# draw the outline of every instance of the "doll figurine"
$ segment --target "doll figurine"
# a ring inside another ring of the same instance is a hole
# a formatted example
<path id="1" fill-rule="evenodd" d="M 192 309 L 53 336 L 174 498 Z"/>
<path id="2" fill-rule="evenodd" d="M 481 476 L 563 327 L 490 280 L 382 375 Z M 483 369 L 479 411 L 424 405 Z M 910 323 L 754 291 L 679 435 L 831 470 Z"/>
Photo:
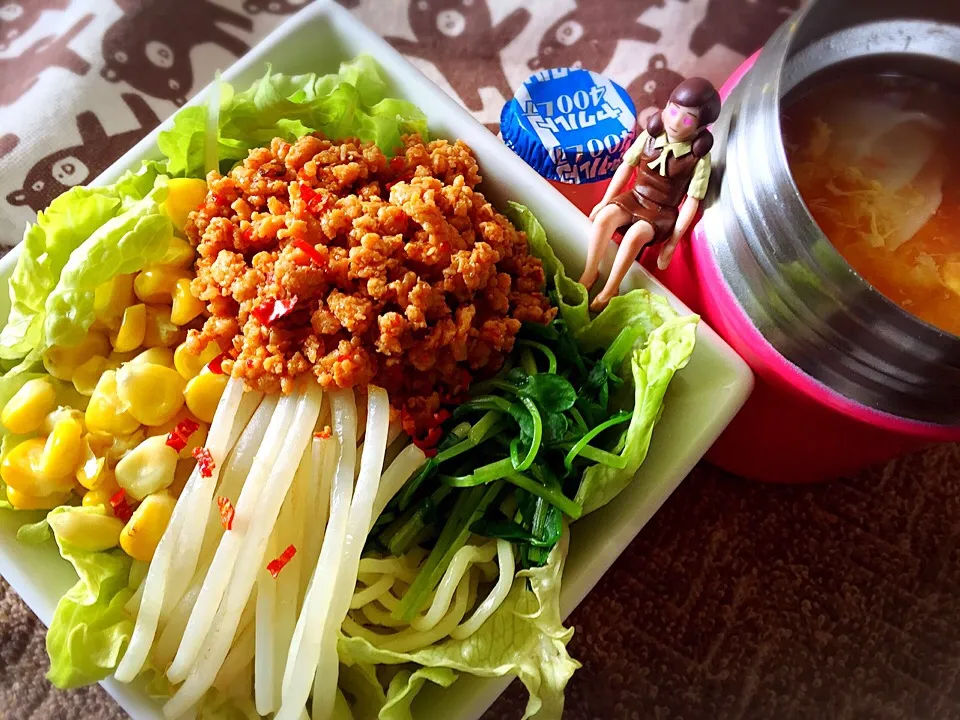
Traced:
<path id="1" fill-rule="evenodd" d="M 667 267 L 681 238 L 688 230 L 706 193 L 711 172 L 710 155 L 713 138 L 706 126 L 718 119 L 721 103 L 719 95 L 711 83 L 703 78 L 688 78 L 675 88 L 664 110 L 654 113 L 647 122 L 646 130 L 642 132 L 624 156 L 602 199 L 589 214 L 592 224 L 586 267 L 580 280 L 589 290 L 598 278 L 598 266 L 604 249 L 617 229 L 624 229 L 624 234 L 607 283 L 591 304 L 591 310 L 601 311 L 618 292 L 620 284 L 631 264 L 647 245 L 662 245 L 657 262 L 661 270 Z M 636 175 L 633 188 L 623 191 L 635 169 Z"/>

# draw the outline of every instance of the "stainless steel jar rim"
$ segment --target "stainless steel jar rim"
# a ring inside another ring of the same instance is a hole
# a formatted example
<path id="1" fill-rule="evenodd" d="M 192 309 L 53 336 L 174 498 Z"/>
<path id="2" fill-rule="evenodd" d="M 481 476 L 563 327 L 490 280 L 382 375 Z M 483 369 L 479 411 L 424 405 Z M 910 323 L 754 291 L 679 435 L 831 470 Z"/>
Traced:
<path id="1" fill-rule="evenodd" d="M 858 58 L 950 57 L 949 48 L 960 69 L 960 7 L 951 23 L 915 16 L 906 20 L 881 17 L 833 29 L 825 19 L 836 2 L 820 0 L 794 16 L 780 28 L 725 103 L 721 117 L 714 126 L 716 169 L 703 221 L 711 252 L 729 289 L 763 336 L 790 362 L 831 389 L 860 404 L 899 417 L 940 425 L 960 425 L 960 339 L 907 313 L 876 290 L 848 265 L 820 230 L 801 199 L 789 169 L 780 126 L 780 100 L 801 81 L 822 70 Z M 848 15 L 858 8 L 868 19 L 872 11 L 891 12 L 891 0 L 841 0 Z"/>

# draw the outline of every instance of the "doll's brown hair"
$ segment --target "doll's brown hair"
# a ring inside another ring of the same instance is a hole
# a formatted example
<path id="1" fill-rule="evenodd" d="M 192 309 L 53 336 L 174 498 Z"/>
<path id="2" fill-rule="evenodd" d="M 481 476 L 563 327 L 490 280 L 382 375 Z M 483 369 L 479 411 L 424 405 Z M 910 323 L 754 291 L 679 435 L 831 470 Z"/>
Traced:
<path id="1" fill-rule="evenodd" d="M 715 121 L 719 115 L 721 106 L 720 96 L 712 84 L 703 78 L 695 77 L 684 81 L 675 88 L 670 96 L 669 101 L 686 108 L 694 108 L 699 110 L 699 124 L 700 130 L 692 142 L 692 152 L 697 157 L 702 157 L 709 152 L 713 144 L 712 134 L 704 128 Z M 660 112 L 655 112 L 647 122 L 647 130 L 651 137 L 656 137 L 664 132 L 664 124 Z"/>

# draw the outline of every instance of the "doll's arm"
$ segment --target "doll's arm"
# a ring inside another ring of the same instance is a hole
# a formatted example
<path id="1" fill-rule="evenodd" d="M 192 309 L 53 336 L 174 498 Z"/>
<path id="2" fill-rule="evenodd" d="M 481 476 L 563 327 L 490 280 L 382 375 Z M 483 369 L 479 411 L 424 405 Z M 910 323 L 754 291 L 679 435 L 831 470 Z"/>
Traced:
<path id="1" fill-rule="evenodd" d="M 642 150 L 649 138 L 648 132 L 643 131 L 637 138 L 625 154 L 621 163 L 607 187 L 602 199 L 593 209 L 590 214 L 590 219 L 593 220 L 602 208 L 609 203 L 612 198 L 624 191 L 630 180 L 634 170 L 639 161 Z"/>
<path id="2" fill-rule="evenodd" d="M 687 196 L 682 203 L 678 213 L 678 217 L 672 234 L 671 241 L 677 241 L 683 237 L 690 228 L 692 222 L 698 211 L 700 204 L 700 200 Z"/>

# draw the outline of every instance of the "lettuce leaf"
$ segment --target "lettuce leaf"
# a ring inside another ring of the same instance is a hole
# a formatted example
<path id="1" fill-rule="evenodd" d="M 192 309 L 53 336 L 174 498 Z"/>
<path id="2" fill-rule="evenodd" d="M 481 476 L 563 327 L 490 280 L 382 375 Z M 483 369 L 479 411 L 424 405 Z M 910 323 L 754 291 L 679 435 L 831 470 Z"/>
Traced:
<path id="1" fill-rule="evenodd" d="M 16 535 L 18 542 L 28 545 L 39 545 L 49 540 L 53 537 L 53 532 L 49 524 L 46 519 L 46 513 L 44 513 L 42 518 L 36 522 L 32 523 L 25 523 L 19 527 Z"/>
<path id="2" fill-rule="evenodd" d="M 73 565 L 79 577 L 78 582 L 58 602 L 46 639 L 46 647 L 51 662 L 47 678 L 58 689 L 72 689 L 100 681 L 112 673 L 119 661 L 132 633 L 133 621 L 124 608 L 133 593 L 128 583 L 132 560 L 119 549 L 102 552 L 87 552 L 62 541 L 55 535 L 60 554 Z M 63 507 L 55 509 L 51 513 L 76 511 L 85 509 Z"/>
<path id="3" fill-rule="evenodd" d="M 147 195 L 131 204 L 119 214 L 102 224 L 72 253 L 63 268 L 56 286 L 45 301 L 44 341 L 48 345 L 74 346 L 81 341 L 94 320 L 93 308 L 95 288 L 118 274 L 131 273 L 161 259 L 168 248 L 173 229 L 169 218 L 163 211 L 161 206 L 167 195 L 166 179 L 161 176 Z"/>
<path id="4" fill-rule="evenodd" d="M 378 677 L 375 665 L 360 662 L 341 667 L 338 689 L 342 699 L 336 703 L 334 717 L 352 720 L 413 720 L 411 704 L 427 680 L 445 688 L 457 680 L 457 673 L 446 667 L 422 667 L 415 670 L 401 669 L 391 678 L 386 693 Z"/>
<path id="5" fill-rule="evenodd" d="M 92 306 L 93 288 L 118 272 L 132 272 L 159 258 L 155 250 L 163 237 L 172 234 L 172 227 L 159 208 L 167 193 L 162 178 L 163 164 L 149 161 L 136 173 L 128 172 L 112 186 L 92 188 L 77 186 L 57 197 L 46 210 L 39 213 L 36 223 L 27 228 L 18 260 L 9 283 L 11 309 L 0 334 L 0 358 L 8 361 L 26 358 L 17 369 L 30 369 L 41 352 L 52 344 L 70 345 L 79 342 L 93 321 Z"/>
<path id="6" fill-rule="evenodd" d="M 570 534 L 566 532 L 563 539 L 553 550 L 545 566 L 518 572 L 513 587 L 501 607 L 472 635 L 462 640 L 451 639 L 408 653 L 399 653 L 379 648 L 363 638 L 341 636 L 338 647 L 341 662 L 347 665 L 416 663 L 426 668 L 443 668 L 485 677 L 517 676 L 530 693 L 523 719 L 559 720 L 562 715 L 565 686 L 579 665 L 567 652 L 567 645 L 573 634 L 573 628 L 563 628 L 559 605 L 560 582 Z M 392 707 L 399 713 L 401 699 L 408 705 L 407 695 L 415 689 L 411 686 L 404 694 L 399 687 L 395 694 L 397 700 Z M 428 675 L 420 678 L 434 680 Z"/>
<path id="7" fill-rule="evenodd" d="M 527 207 L 510 201 L 506 215 L 516 227 L 526 233 L 530 252 L 542 261 L 548 281 L 548 289 L 554 292 L 560 316 L 574 333 L 580 352 L 589 353 L 607 349 L 625 327 L 637 330 L 634 351 L 628 354 L 623 368 L 614 368 L 625 382 L 617 404 L 623 411 L 632 407 L 633 416 L 615 451 L 627 462 L 622 469 L 600 464 L 592 466 L 585 472 L 576 500 L 582 505 L 584 515 L 610 502 L 631 481 L 647 455 L 654 427 L 662 412 L 665 392 L 674 374 L 687 364 L 694 348 L 698 315 L 680 317 L 664 297 L 643 289 L 637 289 L 613 298 L 606 308 L 591 320 L 588 308 L 588 292 L 584 286 L 570 279 L 549 244 L 543 227 Z"/>
<path id="8" fill-rule="evenodd" d="M 555 254 L 547 239 L 545 230 L 530 210 L 521 204 L 510 201 L 505 214 L 515 227 L 526 234 L 530 253 L 541 260 L 548 282 L 548 288 L 554 292 L 559 314 L 572 332 L 576 333 L 590 322 L 588 290 L 583 285 L 567 276 L 564 267 Z"/>
<path id="9" fill-rule="evenodd" d="M 17 263 L 9 282 L 11 309 L 6 323 L 0 333 L 0 357 L 9 359 L 22 357 L 41 343 L 45 304 L 71 254 L 98 228 L 115 215 L 122 203 L 110 189 L 76 186 L 56 198 L 46 210 L 38 213 L 37 222 L 26 229 Z"/>
<path id="10" fill-rule="evenodd" d="M 457 674 L 448 668 L 434 667 L 425 667 L 412 672 L 408 670 L 402 670 L 396 674 L 389 684 L 386 695 L 386 700 L 378 715 L 378 720 L 413 720 L 411 705 L 417 694 L 424 684 L 428 681 L 445 688 L 449 687 L 457 678 Z"/>
<path id="11" fill-rule="evenodd" d="M 633 391 L 633 414 L 618 454 L 627 461 L 623 469 L 601 464 L 590 466 L 584 473 L 576 499 L 582 505 L 585 514 L 605 505 L 624 489 L 634 477 L 647 455 L 654 427 L 662 412 L 665 393 L 675 373 L 686 365 L 694 349 L 698 316 L 672 317 L 651 331 L 642 348 L 634 351 L 630 363 Z M 635 322 L 650 322 L 650 317 L 638 317 Z"/>
<path id="12" fill-rule="evenodd" d="M 219 83 L 219 100 L 217 154 L 222 172 L 245 157 L 250 149 L 269 145 L 273 138 L 280 137 L 291 142 L 308 133 L 318 131 L 331 138 L 358 137 L 362 140 L 375 142 L 385 153 L 392 154 L 401 144 L 401 135 L 415 131 L 427 137 L 426 117 L 416 106 L 408 102 L 387 97 L 388 88 L 371 56 L 362 55 L 341 65 L 338 72 L 326 75 L 306 74 L 293 76 L 273 73 L 269 67 L 265 75 L 247 90 L 238 93 L 227 83 Z M 207 107 L 185 108 L 175 116 L 172 128 L 159 133 L 158 146 L 167 160 L 167 170 L 172 176 L 203 177 L 208 118 Z"/>

